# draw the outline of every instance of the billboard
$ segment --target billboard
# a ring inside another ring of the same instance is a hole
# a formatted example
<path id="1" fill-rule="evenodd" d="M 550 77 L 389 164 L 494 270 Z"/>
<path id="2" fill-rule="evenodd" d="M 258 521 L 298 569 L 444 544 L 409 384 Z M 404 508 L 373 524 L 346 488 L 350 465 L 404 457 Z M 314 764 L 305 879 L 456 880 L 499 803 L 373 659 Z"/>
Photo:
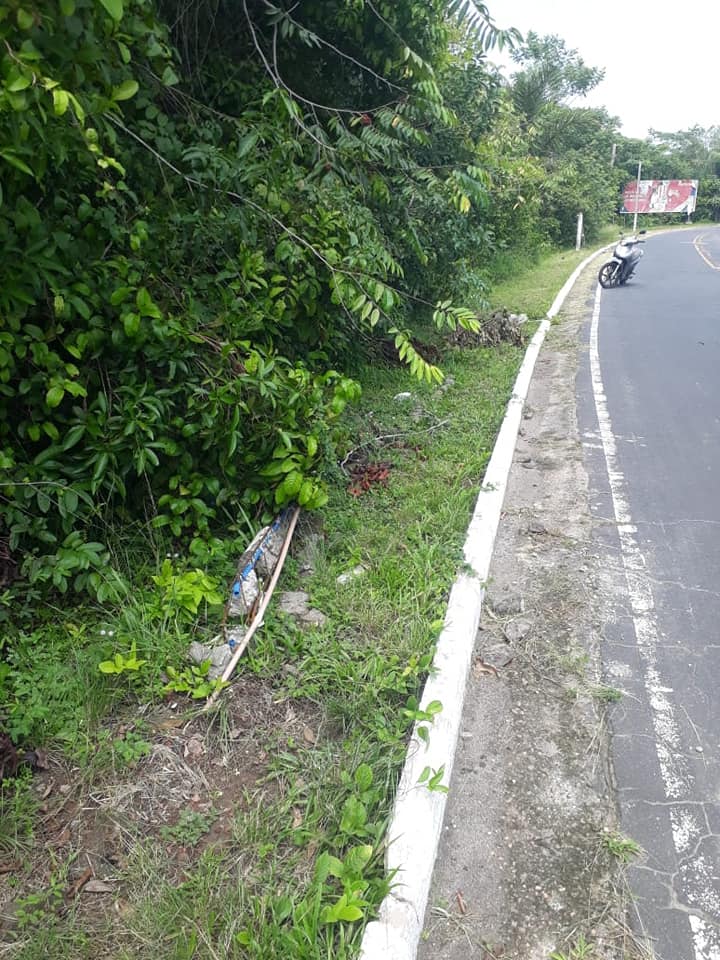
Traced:
<path id="1" fill-rule="evenodd" d="M 686 213 L 690 215 L 695 209 L 698 186 L 698 180 L 640 180 L 638 189 L 638 181 L 632 181 L 624 187 L 622 213 L 639 214 L 668 213 Z"/>

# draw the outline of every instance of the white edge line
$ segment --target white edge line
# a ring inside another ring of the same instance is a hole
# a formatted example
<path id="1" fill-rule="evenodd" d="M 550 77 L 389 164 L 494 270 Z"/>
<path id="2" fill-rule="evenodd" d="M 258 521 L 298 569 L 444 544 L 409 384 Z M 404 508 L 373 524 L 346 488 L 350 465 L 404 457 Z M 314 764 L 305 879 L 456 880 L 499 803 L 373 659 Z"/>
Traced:
<path id="1" fill-rule="evenodd" d="M 414 960 L 422 931 L 448 795 L 417 784 L 424 767 L 444 768 L 443 784 L 449 784 L 461 723 L 465 690 L 496 536 L 522 414 L 537 356 L 551 323 L 582 271 L 600 254 L 614 246 L 614 242 L 595 251 L 575 269 L 558 294 L 526 349 L 467 532 L 463 555 L 473 572 L 459 574 L 452 588 L 443 627 L 437 645 L 432 671 L 424 687 L 420 710 L 433 701 L 441 701 L 443 708 L 433 721 L 427 746 L 418 736 L 416 723 L 411 736 L 388 831 L 387 871 L 394 872 L 393 888 L 380 905 L 378 918 L 367 925 L 361 945 L 360 960 Z"/>

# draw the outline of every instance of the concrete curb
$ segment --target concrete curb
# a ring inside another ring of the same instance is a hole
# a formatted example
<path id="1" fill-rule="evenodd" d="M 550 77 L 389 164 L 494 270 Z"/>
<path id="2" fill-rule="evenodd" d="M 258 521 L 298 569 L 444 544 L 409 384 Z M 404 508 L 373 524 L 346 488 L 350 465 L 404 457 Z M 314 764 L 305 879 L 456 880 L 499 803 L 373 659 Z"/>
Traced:
<path id="1" fill-rule="evenodd" d="M 449 785 L 462 718 L 465 689 L 470 667 L 490 563 L 523 410 L 537 356 L 550 325 L 581 272 L 596 256 L 614 246 L 614 242 L 595 251 L 573 271 L 527 347 L 468 528 L 464 549 L 465 559 L 472 572 L 461 572 L 453 585 L 430 676 L 425 684 L 420 709 L 437 700 L 444 706 L 429 727 L 430 735 L 427 745 L 417 736 L 417 722 L 412 733 L 388 831 L 387 871 L 394 875 L 392 891 L 381 904 L 378 919 L 367 925 L 361 945 L 360 960 L 414 960 L 421 935 L 448 795 L 417 784 L 423 770 L 429 766 L 434 772 L 444 767 L 443 784 Z"/>

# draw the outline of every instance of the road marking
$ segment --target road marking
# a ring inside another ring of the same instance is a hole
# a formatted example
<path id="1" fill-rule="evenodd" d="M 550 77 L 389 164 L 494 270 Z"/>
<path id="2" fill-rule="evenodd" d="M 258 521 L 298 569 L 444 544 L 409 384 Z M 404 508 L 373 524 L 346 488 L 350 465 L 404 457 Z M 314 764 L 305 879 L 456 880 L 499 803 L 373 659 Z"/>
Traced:
<path id="1" fill-rule="evenodd" d="M 644 669 L 644 682 L 651 710 L 655 746 L 666 798 L 672 805 L 669 812 L 673 843 L 679 862 L 687 858 L 688 838 L 705 834 L 708 827 L 694 819 L 696 815 L 681 803 L 692 799 L 693 777 L 683 756 L 680 731 L 673 703 L 669 696 L 672 690 L 662 682 L 657 663 L 657 649 L 659 634 L 655 614 L 655 605 L 645 559 L 637 539 L 637 528 L 632 520 L 625 481 L 618 459 L 616 438 L 613 432 L 602 376 L 599 354 L 599 325 L 602 288 L 597 286 L 590 335 L 590 363 L 593 394 L 613 506 L 638 649 Z M 717 928 L 702 918 L 702 912 L 711 912 L 706 908 L 697 915 L 689 908 L 688 913 L 696 960 L 720 960 L 720 945 Z M 703 872 L 696 858 L 687 868 L 684 892 L 700 880 Z M 712 904 L 713 912 L 720 916 L 720 904 Z"/>
<path id="2" fill-rule="evenodd" d="M 703 241 L 706 235 L 707 234 L 699 234 L 692 243 L 696 251 L 703 261 L 713 270 L 720 271 L 720 264 L 716 264 L 705 251 L 703 247 Z"/>

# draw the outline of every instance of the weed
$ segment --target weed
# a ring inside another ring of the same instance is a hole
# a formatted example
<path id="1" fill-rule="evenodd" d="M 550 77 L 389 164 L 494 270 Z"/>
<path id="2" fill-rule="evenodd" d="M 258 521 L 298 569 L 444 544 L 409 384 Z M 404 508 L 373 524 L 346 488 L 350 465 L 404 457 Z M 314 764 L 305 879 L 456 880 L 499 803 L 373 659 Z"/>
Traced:
<path id="1" fill-rule="evenodd" d="M 112 746 L 114 754 L 124 765 L 128 766 L 132 765 L 144 757 L 149 755 L 151 751 L 151 744 L 133 731 L 128 731 L 123 736 L 112 741 Z"/>
<path id="2" fill-rule="evenodd" d="M 192 699 L 200 699 L 208 697 L 217 690 L 221 690 L 228 686 L 228 682 L 218 678 L 211 679 L 208 675 L 211 667 L 210 661 L 205 661 L 199 665 L 192 665 L 181 670 L 177 670 L 169 665 L 165 668 L 168 681 L 162 689 L 167 692 L 188 693 Z"/>
<path id="3" fill-rule="evenodd" d="M 195 846 L 209 832 L 219 815 L 218 811 L 212 810 L 203 813 L 189 808 L 182 811 L 176 824 L 172 826 L 165 826 L 160 829 L 160 835 L 164 840 L 183 846 Z"/>
<path id="4" fill-rule="evenodd" d="M 64 885 L 57 876 L 52 874 L 49 885 L 46 889 L 18 898 L 15 904 L 15 918 L 19 931 L 27 932 L 51 923 L 56 919 L 58 910 L 62 906 L 64 897 Z"/>
<path id="5" fill-rule="evenodd" d="M 111 659 L 100 662 L 98 666 L 100 673 L 120 675 L 125 673 L 132 674 L 137 674 L 148 661 L 137 657 L 137 646 L 134 640 L 129 650 L 127 654 L 117 652 Z"/>
<path id="6" fill-rule="evenodd" d="M 637 842 L 620 834 L 611 832 L 601 834 L 601 845 L 614 857 L 623 863 L 627 863 L 642 852 L 642 849 Z"/>
<path id="7" fill-rule="evenodd" d="M 592 954 L 595 945 L 587 942 L 582 934 L 580 935 L 575 943 L 570 947 L 569 952 L 557 951 L 550 954 L 549 960 L 588 960 Z"/>
<path id="8" fill-rule="evenodd" d="M 223 603 L 224 598 L 218 587 L 217 581 L 199 569 L 175 573 L 171 559 L 165 559 L 158 574 L 152 577 L 153 581 L 162 592 L 160 603 L 163 614 L 171 616 L 178 615 L 195 616 L 202 604 L 218 606 Z"/>
<path id="9" fill-rule="evenodd" d="M 424 784 L 429 791 L 447 793 L 450 789 L 441 782 L 445 773 L 444 765 L 435 770 L 428 766 L 423 769 L 418 780 L 418 784 Z"/>
<path id="10" fill-rule="evenodd" d="M 613 703 L 618 702 L 622 699 L 623 693 L 622 691 L 616 688 L 605 686 L 599 686 L 592 688 L 592 696 L 598 701 L 606 703 Z"/>
<path id="11" fill-rule="evenodd" d="M 581 679 L 585 679 L 587 669 L 590 662 L 590 658 L 589 654 L 576 648 L 570 652 L 557 658 L 558 666 L 565 672 L 573 674 Z"/>
<path id="12" fill-rule="evenodd" d="M 0 857 L 4 860 L 13 860 L 26 854 L 32 842 L 33 834 L 34 815 L 38 804 L 33 796 L 29 777 L 21 775 L 14 779 L 4 780 L 0 786 Z"/>

